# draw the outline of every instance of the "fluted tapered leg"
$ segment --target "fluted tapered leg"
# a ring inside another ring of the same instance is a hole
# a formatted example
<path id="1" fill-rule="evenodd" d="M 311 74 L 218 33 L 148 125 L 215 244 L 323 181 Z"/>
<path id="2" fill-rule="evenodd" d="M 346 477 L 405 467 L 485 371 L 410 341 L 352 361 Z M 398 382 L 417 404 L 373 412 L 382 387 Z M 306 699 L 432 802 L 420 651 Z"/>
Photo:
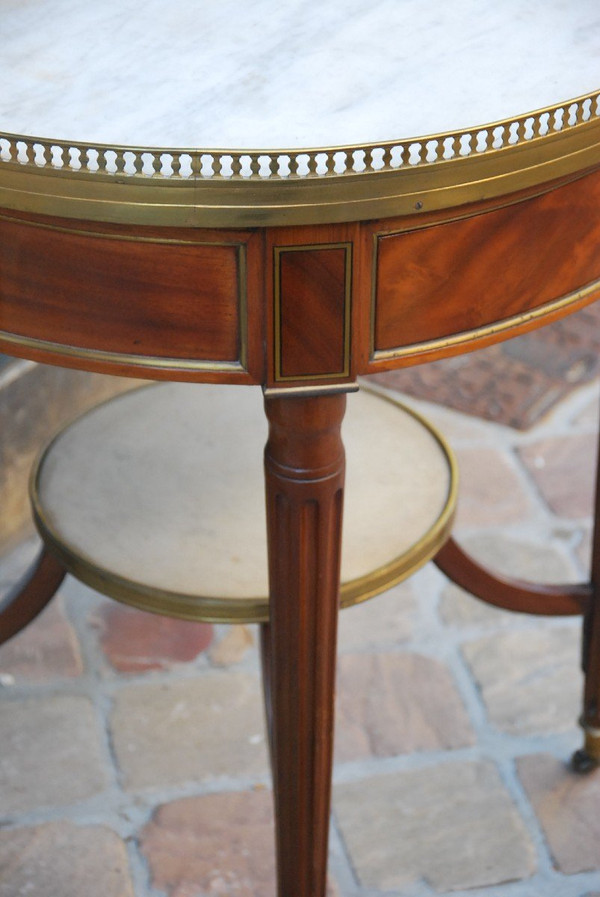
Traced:
<path id="1" fill-rule="evenodd" d="M 583 710 L 581 719 L 585 739 L 583 749 L 574 753 L 573 764 L 576 770 L 584 772 L 594 768 L 600 764 L 600 446 L 598 452 L 598 466 L 596 486 L 595 517 L 592 552 L 591 575 L 592 594 L 588 609 L 584 618 L 583 641 L 583 668 L 585 677 Z"/>
<path id="2" fill-rule="evenodd" d="M 573 755 L 573 765 L 576 771 L 587 772 L 600 764 L 600 443 L 599 441 L 597 461 L 594 532 L 593 530 L 591 572 L 591 596 L 584 618 L 582 664 L 585 678 L 583 708 L 581 723 L 584 730 L 584 746 Z"/>
<path id="3" fill-rule="evenodd" d="M 345 408 L 345 395 L 331 395 L 307 398 L 267 398 L 265 404 L 271 430 L 265 453 L 271 616 L 270 626 L 263 631 L 263 658 L 270 701 L 272 759 L 277 841 L 278 897 L 325 897 L 330 806 L 337 620 L 339 596 L 341 532 L 344 473 L 344 451 L 339 432 Z"/>

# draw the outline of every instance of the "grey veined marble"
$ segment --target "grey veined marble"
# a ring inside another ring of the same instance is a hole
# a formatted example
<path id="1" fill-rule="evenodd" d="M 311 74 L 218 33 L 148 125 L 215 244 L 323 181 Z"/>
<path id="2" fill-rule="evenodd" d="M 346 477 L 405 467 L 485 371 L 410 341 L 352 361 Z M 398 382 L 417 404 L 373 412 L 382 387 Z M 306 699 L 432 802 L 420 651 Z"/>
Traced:
<path id="1" fill-rule="evenodd" d="M 485 123 L 551 104 L 600 88 L 600 7 L 597 0 L 364 0 L 251 0 L 144 0 L 0 0 L 0 130 L 63 139 L 139 145 L 225 147 L 293 147 L 381 141 Z"/>

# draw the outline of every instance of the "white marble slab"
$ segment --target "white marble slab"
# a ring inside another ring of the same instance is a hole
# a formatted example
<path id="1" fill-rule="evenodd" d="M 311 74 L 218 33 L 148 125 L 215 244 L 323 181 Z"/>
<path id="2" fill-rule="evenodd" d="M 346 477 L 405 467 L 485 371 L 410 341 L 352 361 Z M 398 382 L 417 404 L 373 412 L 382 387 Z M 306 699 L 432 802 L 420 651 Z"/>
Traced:
<path id="1" fill-rule="evenodd" d="M 62 139 L 145 145 L 221 147 L 294 147 L 379 141 L 474 125 L 552 104 L 600 88 L 600 5 L 598 0 L 349 0 L 174 0 L 0 0 L 0 130 Z"/>

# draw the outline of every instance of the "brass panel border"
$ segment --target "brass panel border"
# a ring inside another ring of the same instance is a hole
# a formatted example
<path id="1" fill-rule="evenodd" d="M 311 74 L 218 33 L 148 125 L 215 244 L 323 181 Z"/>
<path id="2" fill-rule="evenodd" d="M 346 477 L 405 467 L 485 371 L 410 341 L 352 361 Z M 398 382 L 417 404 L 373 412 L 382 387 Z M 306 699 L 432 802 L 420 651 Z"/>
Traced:
<path id="1" fill-rule="evenodd" d="M 0 213 L 0 220 L 16 224 L 73 235 L 121 242 L 144 243 L 179 246 L 192 246 L 222 248 L 234 248 L 237 252 L 238 360 L 226 361 L 148 356 L 71 346 L 0 330 L 0 343 L 25 349 L 32 349 L 54 355 L 85 360 L 96 363 L 121 364 L 131 367 L 142 375 L 144 370 L 155 369 L 170 371 L 216 373 L 248 373 L 248 352 L 249 336 L 247 264 L 247 243 L 241 240 L 217 241 L 202 239 L 190 239 L 124 234 L 87 230 L 25 219 Z"/>
<path id="2" fill-rule="evenodd" d="M 31 350 L 66 359 L 79 359 L 91 363 L 130 367 L 135 376 L 144 377 L 144 371 L 159 370 L 174 373 L 178 372 L 185 373 L 231 373 L 246 374 L 250 373 L 240 360 L 234 361 L 215 361 L 155 356 L 137 355 L 71 346 L 36 338 L 23 336 L 0 330 L 0 345 L 5 350 L 12 346 L 25 350 Z"/>
<path id="3" fill-rule="evenodd" d="M 462 221 L 514 206 L 526 201 L 544 196 L 553 189 L 547 185 L 540 185 L 539 189 L 528 192 L 525 200 L 521 197 L 504 197 L 495 202 L 487 203 L 484 210 L 470 207 L 465 210 L 459 209 L 449 210 L 449 214 L 437 216 L 434 221 L 429 220 L 407 219 L 404 225 L 396 220 L 386 228 L 381 221 L 381 225 L 371 236 L 371 287 L 369 341 L 369 362 L 380 360 L 375 347 L 379 247 L 381 238 L 397 236 L 424 230 L 441 225 Z M 562 182 L 560 187 L 575 182 L 585 176 L 587 172 L 576 174 Z M 378 350 L 382 351 L 396 351 L 394 350 Z"/>
<path id="4" fill-rule="evenodd" d="M 314 384 L 286 387 L 263 386 L 263 394 L 266 398 L 295 396 L 300 397 L 313 397 L 326 395 L 347 394 L 359 391 L 359 383 L 352 381 L 339 383 Z"/>
<path id="5" fill-rule="evenodd" d="M 328 381 L 350 376 L 351 340 L 352 284 L 353 242 L 347 242 L 291 245 L 273 247 L 273 287 L 274 291 L 273 312 L 274 330 L 273 334 L 274 346 L 274 383 L 284 383 L 308 381 Z M 297 252 L 330 249 L 345 249 L 345 282 L 343 336 L 343 363 L 341 371 L 333 373 L 315 375 L 285 376 L 281 374 L 282 353 L 281 348 L 282 333 L 281 290 L 281 255 L 287 252 Z"/>
<path id="6" fill-rule="evenodd" d="M 488 340 L 506 333 L 513 329 L 521 328 L 552 314 L 558 313 L 572 305 L 585 305 L 596 292 L 600 292 L 600 278 L 579 289 L 522 313 L 504 319 L 495 323 L 453 335 L 384 350 L 375 350 L 370 357 L 371 363 L 384 362 L 410 357 L 414 357 L 465 345 L 480 340 Z"/>
<path id="7" fill-rule="evenodd" d="M 518 116 L 455 131 L 354 146 L 251 150 L 111 146 L 0 133 L 0 207 L 51 215 L 123 223 L 205 227 L 246 227 L 345 222 L 417 214 L 506 195 L 593 169 L 599 166 L 600 124 L 600 94 L 596 91 Z"/>
<path id="8" fill-rule="evenodd" d="M 92 588 L 125 604 L 147 611 L 187 620 L 221 623 L 248 623 L 269 622 L 269 599 L 265 596 L 235 599 L 210 596 L 197 596 L 156 588 L 124 578 L 96 565 L 92 560 L 74 549 L 59 536 L 45 514 L 38 494 L 41 469 L 45 455 L 69 424 L 61 428 L 40 454 L 33 466 L 30 478 L 30 496 L 35 524 L 45 544 L 72 575 Z M 365 391 L 392 404 L 418 421 L 434 438 L 440 447 L 448 463 L 448 490 L 445 502 L 437 518 L 422 537 L 405 552 L 367 574 L 341 584 L 340 601 L 342 608 L 352 606 L 373 598 L 409 577 L 435 556 L 450 535 L 456 511 L 459 485 L 458 463 L 451 448 L 441 433 L 422 415 L 382 389 L 362 386 Z M 75 419 L 93 412 L 93 408 Z M 142 389 L 152 388 L 152 385 L 142 385 Z M 106 401 L 118 400 L 118 396 Z"/>

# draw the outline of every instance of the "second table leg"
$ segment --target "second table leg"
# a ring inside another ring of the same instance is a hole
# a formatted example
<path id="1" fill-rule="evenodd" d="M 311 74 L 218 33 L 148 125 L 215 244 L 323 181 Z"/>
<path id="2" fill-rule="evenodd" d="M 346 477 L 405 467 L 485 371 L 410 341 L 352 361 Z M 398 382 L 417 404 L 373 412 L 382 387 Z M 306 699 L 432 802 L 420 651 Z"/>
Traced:
<path id="1" fill-rule="evenodd" d="M 583 749 L 576 752 L 573 758 L 573 766 L 577 772 L 587 772 L 597 767 L 600 763 L 600 442 L 597 452 L 596 489 L 592 546 L 591 573 L 591 582 L 592 592 L 590 604 L 584 617 L 583 638 L 583 667 L 585 679 L 584 692 L 584 703 L 581 721 L 584 730 L 585 738 Z"/>
<path id="2" fill-rule="evenodd" d="M 337 618 L 339 595 L 344 458 L 340 429 L 345 407 L 345 395 L 330 395 L 315 397 L 266 398 L 265 407 L 270 426 L 265 458 L 271 618 L 264 660 L 269 687 L 279 897 L 321 897 L 325 896 L 332 760 Z"/>

